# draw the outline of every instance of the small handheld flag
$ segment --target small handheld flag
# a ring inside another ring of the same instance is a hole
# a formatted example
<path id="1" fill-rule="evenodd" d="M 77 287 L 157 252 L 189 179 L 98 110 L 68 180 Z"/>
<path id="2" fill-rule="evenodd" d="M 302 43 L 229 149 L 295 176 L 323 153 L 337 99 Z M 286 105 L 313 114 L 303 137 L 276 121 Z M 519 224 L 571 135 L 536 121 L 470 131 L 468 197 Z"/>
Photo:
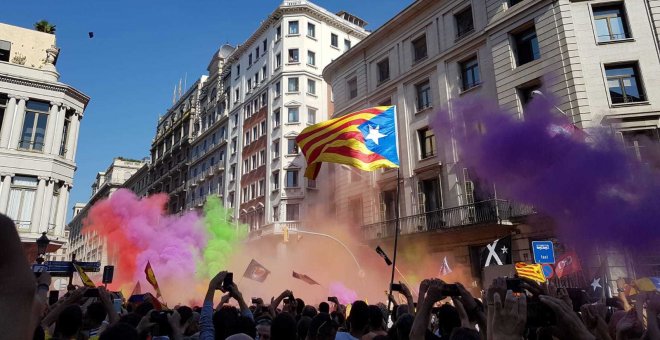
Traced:
<path id="1" fill-rule="evenodd" d="M 80 266 L 78 266 L 74 261 L 73 265 L 80 277 L 84 286 L 92 288 L 97 287 L 94 283 Z"/>
<path id="2" fill-rule="evenodd" d="M 319 285 L 321 284 L 317 282 L 308 276 L 304 274 L 296 273 L 294 270 L 292 276 L 297 279 L 301 280 L 311 285 Z"/>
<path id="3" fill-rule="evenodd" d="M 139 281 L 138 281 L 135 286 L 131 294 L 131 296 L 136 295 L 142 294 L 141 291 L 141 285 Z"/>
<path id="4" fill-rule="evenodd" d="M 160 290 L 153 270 L 151 266 L 149 260 L 145 268 L 145 272 L 147 281 L 151 284 L 156 291 L 157 295 L 157 297 L 161 297 L 162 295 Z"/>
<path id="5" fill-rule="evenodd" d="M 546 278 L 543 272 L 542 266 L 539 264 L 528 264 L 523 262 L 515 263 L 515 268 L 516 272 L 519 277 L 526 278 L 542 283 L 546 282 Z"/>
<path id="6" fill-rule="evenodd" d="M 245 272 L 243 277 L 259 282 L 264 282 L 268 276 L 271 272 L 262 265 L 256 261 L 257 260 L 252 259 Z"/>
<path id="7" fill-rule="evenodd" d="M 383 258 L 388 266 L 392 265 L 392 262 L 387 255 L 382 249 L 380 246 L 377 246 L 376 248 L 376 252 Z"/>
<path id="8" fill-rule="evenodd" d="M 443 276 L 452 273 L 452 269 L 449 266 L 448 261 L 446 255 L 443 260 L 442 267 L 441 265 L 440 271 L 440 275 Z"/>
<path id="9" fill-rule="evenodd" d="M 568 252 L 559 257 L 555 266 L 555 272 L 558 278 L 578 272 L 582 270 L 579 259 L 575 252 Z"/>
<path id="10" fill-rule="evenodd" d="M 296 142 L 301 149 L 307 161 L 306 177 L 310 179 L 316 179 L 322 162 L 345 164 L 366 171 L 373 171 L 379 168 L 399 168 L 399 161 L 397 145 L 396 114 L 396 106 L 380 106 L 366 109 L 313 125 L 304 129 L 296 138 Z"/>

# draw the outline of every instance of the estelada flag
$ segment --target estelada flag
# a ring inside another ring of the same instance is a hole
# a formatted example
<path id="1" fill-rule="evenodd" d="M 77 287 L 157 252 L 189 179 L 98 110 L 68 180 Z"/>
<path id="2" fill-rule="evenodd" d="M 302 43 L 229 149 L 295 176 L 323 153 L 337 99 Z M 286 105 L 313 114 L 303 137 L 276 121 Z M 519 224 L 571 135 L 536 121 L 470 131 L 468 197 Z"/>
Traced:
<path id="1" fill-rule="evenodd" d="M 157 295 L 157 297 L 161 297 L 162 295 L 160 290 L 153 270 L 151 266 L 149 260 L 145 268 L 145 272 L 147 281 L 151 284 L 156 291 Z"/>
<path id="2" fill-rule="evenodd" d="M 96 286 L 83 269 L 74 262 L 73 265 L 76 270 L 78 273 L 84 286 L 93 288 L 96 287 Z"/>
<path id="3" fill-rule="evenodd" d="M 543 272 L 541 264 L 528 264 L 523 262 L 515 263 L 515 268 L 516 272 L 519 277 L 526 278 L 542 283 L 546 282 L 546 278 Z"/>
<path id="4" fill-rule="evenodd" d="M 365 171 L 373 171 L 380 168 L 399 168 L 397 141 L 396 110 L 395 106 L 380 106 L 366 109 L 352 113 L 307 127 L 295 139 L 306 159 L 308 165 L 304 176 L 310 179 L 316 179 L 322 162 L 338 163 L 352 166 Z"/>
<path id="5" fill-rule="evenodd" d="M 554 269 L 556 274 L 558 278 L 562 278 L 564 276 L 579 272 L 582 270 L 580 262 L 575 252 L 567 252 L 558 258 Z"/>
<path id="6" fill-rule="evenodd" d="M 311 285 L 319 285 L 321 284 L 317 282 L 308 276 L 304 274 L 296 273 L 294 270 L 293 272 L 293 277 L 297 279 L 301 280 Z"/>
<path id="7" fill-rule="evenodd" d="M 264 282 L 268 276 L 271 272 L 262 265 L 256 261 L 257 260 L 252 259 L 245 272 L 243 277 L 259 282 Z"/>
<path id="8" fill-rule="evenodd" d="M 141 291 L 141 285 L 139 281 L 138 281 L 135 286 L 131 294 L 131 296 L 136 295 L 142 294 Z"/>

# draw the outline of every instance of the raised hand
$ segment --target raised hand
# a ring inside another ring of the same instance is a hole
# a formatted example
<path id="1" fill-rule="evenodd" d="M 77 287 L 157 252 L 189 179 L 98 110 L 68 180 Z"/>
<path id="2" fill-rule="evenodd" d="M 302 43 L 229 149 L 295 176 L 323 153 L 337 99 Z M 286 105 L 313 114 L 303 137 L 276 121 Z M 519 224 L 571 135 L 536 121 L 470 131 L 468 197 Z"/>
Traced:
<path id="1" fill-rule="evenodd" d="M 574 313 L 572 307 L 565 303 L 560 299 L 545 295 L 539 297 L 542 303 L 543 303 L 553 310 L 557 321 L 557 329 L 558 329 L 565 333 L 568 338 L 579 340 L 594 340 L 595 338 L 588 330 L 576 313 Z"/>
<path id="2" fill-rule="evenodd" d="M 497 340 L 521 339 L 524 331 L 527 318 L 527 304 L 525 295 L 515 296 L 511 290 L 508 290 L 503 304 L 498 292 L 493 293 L 493 308 L 489 308 L 489 316 L 492 311 L 492 339 Z"/>

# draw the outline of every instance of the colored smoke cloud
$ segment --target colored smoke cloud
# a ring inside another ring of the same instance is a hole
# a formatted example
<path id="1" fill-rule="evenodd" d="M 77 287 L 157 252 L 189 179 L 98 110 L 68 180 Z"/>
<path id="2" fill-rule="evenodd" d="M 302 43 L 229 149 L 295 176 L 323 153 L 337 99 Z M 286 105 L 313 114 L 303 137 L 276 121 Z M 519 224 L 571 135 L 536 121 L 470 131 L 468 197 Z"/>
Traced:
<path id="1" fill-rule="evenodd" d="M 332 282 L 329 286 L 329 292 L 330 296 L 334 296 L 338 298 L 339 302 L 342 304 L 351 304 L 358 299 L 358 294 L 354 291 L 346 287 L 343 283 L 339 282 Z"/>
<path id="2" fill-rule="evenodd" d="M 439 112 L 433 124 L 440 145 L 449 145 L 453 138 L 459 150 L 459 166 L 470 168 L 482 182 L 497 184 L 498 197 L 533 205 L 538 212 L 551 217 L 557 226 L 560 235 L 577 244 L 590 245 L 603 242 L 636 247 L 658 239 L 660 231 L 655 225 L 660 218 L 660 177 L 657 170 L 639 163 L 628 156 L 618 142 L 603 128 L 588 131 L 588 139 L 581 130 L 574 129 L 566 117 L 557 114 L 552 101 L 538 97 L 526 107 L 524 121 L 488 102 L 482 101 L 452 101 L 451 109 Z M 455 160 L 447 159 L 442 164 L 452 165 Z"/>

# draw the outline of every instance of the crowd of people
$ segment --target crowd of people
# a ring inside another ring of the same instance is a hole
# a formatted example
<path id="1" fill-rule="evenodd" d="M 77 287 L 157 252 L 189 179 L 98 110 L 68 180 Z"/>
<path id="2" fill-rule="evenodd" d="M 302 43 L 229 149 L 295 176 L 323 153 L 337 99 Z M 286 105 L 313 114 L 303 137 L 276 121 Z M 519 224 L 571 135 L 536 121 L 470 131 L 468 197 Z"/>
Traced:
<path id="1" fill-rule="evenodd" d="M 473 296 L 461 283 L 450 284 L 436 278 L 422 281 L 415 296 L 405 284 L 400 284 L 396 292 L 405 303 L 397 304 L 397 297 L 390 295 L 388 302 L 372 305 L 360 300 L 344 305 L 332 297 L 316 305 L 307 304 L 288 289 L 266 303 L 262 297 L 246 301 L 238 286 L 225 271 L 218 273 L 210 282 L 202 306 L 177 306 L 172 309 L 165 308 L 151 295 L 140 301 L 130 299 L 117 307 L 111 292 L 102 287 L 94 288 L 81 287 L 71 290 L 56 302 L 49 304 L 48 295 L 51 277 L 45 272 L 35 278 L 23 254 L 17 232 L 11 221 L 0 214 L 0 339 L 90 339 L 111 340 L 164 339 L 181 340 L 185 339 L 338 340 L 364 339 L 368 340 L 475 339 L 600 339 L 660 339 L 660 295 L 656 293 L 640 293 L 629 299 L 621 292 L 616 303 L 576 299 L 565 289 L 521 279 L 496 278 L 480 297 Z M 217 306 L 214 302 L 220 290 L 222 295 Z"/>

